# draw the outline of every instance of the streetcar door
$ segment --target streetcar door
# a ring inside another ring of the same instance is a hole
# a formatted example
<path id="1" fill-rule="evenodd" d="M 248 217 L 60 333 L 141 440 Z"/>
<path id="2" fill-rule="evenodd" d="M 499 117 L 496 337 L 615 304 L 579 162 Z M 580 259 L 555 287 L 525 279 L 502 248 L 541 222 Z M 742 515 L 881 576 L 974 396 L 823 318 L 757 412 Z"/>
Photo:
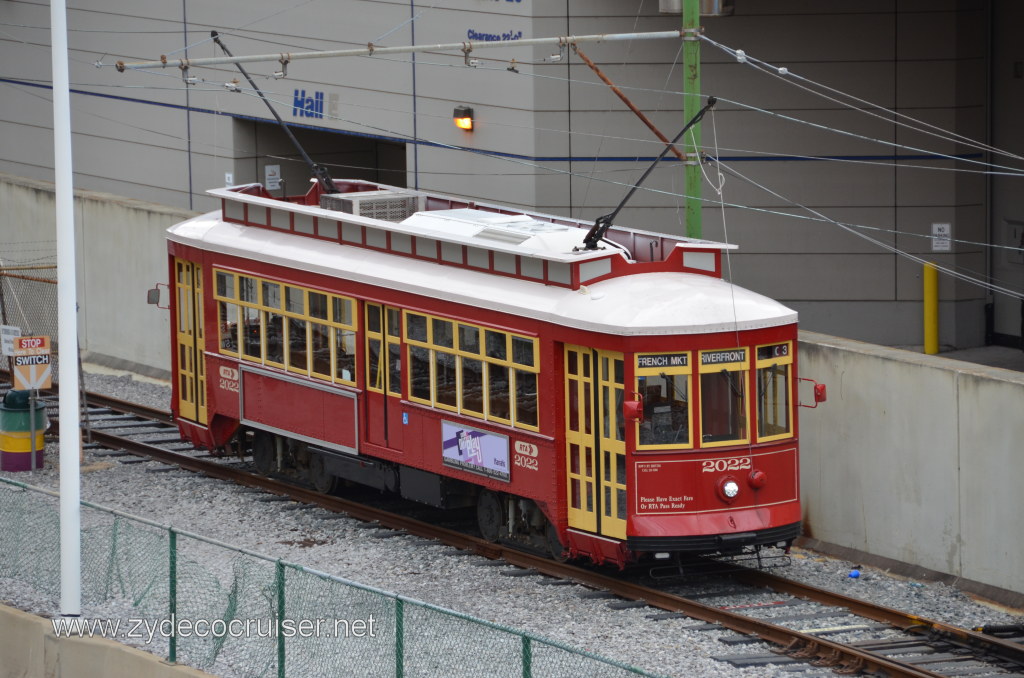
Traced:
<path id="1" fill-rule="evenodd" d="M 178 406 L 178 416 L 205 425 L 207 421 L 205 366 L 203 356 L 204 344 L 202 271 L 198 264 L 175 258 L 175 270 L 176 374 Z"/>
<path id="2" fill-rule="evenodd" d="M 626 474 L 624 432 L 622 415 L 624 363 L 622 354 L 567 345 L 565 349 L 566 397 L 566 463 L 568 522 L 570 527 L 624 540 L 626 534 Z"/>
<path id="3" fill-rule="evenodd" d="M 626 511 L 627 507 L 625 443 L 625 422 L 623 416 L 624 388 L 624 359 L 621 353 L 597 351 L 598 403 L 598 443 L 600 452 L 599 467 L 600 504 L 601 509 L 600 534 L 619 539 L 626 539 Z"/>
<path id="4" fill-rule="evenodd" d="M 401 405 L 402 390 L 401 321 L 401 311 L 397 308 L 368 303 L 365 305 L 366 323 L 366 422 L 367 438 L 369 442 L 398 450 L 403 448 L 403 409 Z"/>

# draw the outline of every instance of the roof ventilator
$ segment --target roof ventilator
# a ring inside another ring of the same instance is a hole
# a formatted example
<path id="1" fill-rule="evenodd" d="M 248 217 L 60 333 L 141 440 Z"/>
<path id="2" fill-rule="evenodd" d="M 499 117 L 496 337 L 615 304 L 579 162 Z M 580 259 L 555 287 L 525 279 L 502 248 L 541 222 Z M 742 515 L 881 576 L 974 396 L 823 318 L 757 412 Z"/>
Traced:
<path id="1" fill-rule="evenodd" d="M 378 190 L 352 193 L 322 194 L 320 198 L 320 208 L 340 212 L 396 223 L 402 221 L 423 208 L 423 197 L 413 194 Z"/>

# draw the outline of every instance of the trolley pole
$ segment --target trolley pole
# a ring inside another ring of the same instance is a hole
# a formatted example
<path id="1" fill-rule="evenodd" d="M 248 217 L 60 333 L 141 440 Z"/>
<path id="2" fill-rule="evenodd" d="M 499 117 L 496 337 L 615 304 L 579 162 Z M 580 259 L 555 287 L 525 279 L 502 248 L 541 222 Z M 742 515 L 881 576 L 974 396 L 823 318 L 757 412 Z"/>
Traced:
<path id="1" fill-rule="evenodd" d="M 692 120 L 701 108 L 700 49 L 700 0 L 683 0 L 682 16 L 684 80 L 683 119 Z M 687 159 L 685 163 L 685 210 L 686 236 L 693 238 L 702 238 L 701 201 L 702 176 L 700 162 L 701 127 L 697 123 L 690 130 L 684 139 L 684 151 Z"/>

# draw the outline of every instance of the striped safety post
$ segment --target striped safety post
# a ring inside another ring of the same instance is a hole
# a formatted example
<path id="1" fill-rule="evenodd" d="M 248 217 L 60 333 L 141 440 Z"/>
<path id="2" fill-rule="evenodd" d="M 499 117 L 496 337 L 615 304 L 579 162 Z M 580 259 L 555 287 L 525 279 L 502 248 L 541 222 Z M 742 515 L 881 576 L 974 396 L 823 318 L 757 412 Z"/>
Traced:
<path id="1" fill-rule="evenodd" d="M 29 391 L 11 390 L 5 396 L 0 406 L 0 471 L 26 471 L 42 468 L 45 448 L 44 433 L 49 423 L 46 416 L 45 403 L 33 401 Z M 32 459 L 32 449 L 35 449 L 35 460 Z"/>

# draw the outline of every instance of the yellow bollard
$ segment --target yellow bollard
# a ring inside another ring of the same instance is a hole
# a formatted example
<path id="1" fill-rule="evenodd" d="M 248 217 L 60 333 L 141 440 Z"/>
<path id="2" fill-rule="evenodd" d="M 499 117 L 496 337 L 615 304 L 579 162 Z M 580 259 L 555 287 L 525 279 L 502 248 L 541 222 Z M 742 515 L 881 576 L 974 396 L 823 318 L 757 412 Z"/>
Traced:
<path id="1" fill-rule="evenodd" d="M 939 325 L 938 302 L 938 272 L 936 266 L 932 263 L 925 263 L 923 273 L 923 314 L 924 336 L 924 353 L 930 355 L 939 354 Z"/>

